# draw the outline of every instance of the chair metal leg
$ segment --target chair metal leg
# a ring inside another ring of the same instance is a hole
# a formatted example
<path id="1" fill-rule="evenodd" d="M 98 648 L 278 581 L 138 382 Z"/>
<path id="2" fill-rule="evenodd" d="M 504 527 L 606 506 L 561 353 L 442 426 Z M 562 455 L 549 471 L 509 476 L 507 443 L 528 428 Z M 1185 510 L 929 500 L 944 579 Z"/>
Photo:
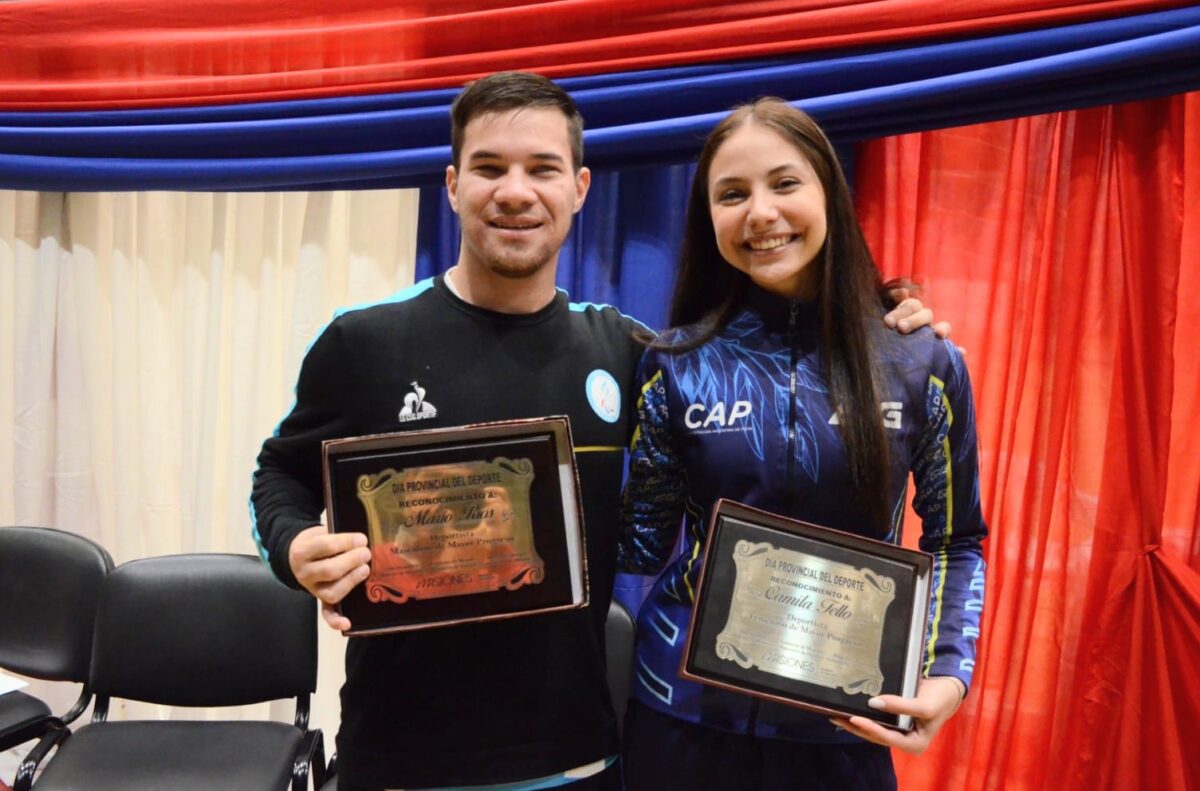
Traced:
<path id="1" fill-rule="evenodd" d="M 13 787 L 13 791 L 29 791 L 38 767 L 52 748 L 61 746 L 71 735 L 70 729 L 63 725 L 60 720 L 59 724 L 46 733 L 29 753 L 18 768 Z"/>
<path id="2" fill-rule="evenodd" d="M 292 791 L 307 791 L 309 774 L 313 775 L 313 787 L 318 789 L 325 783 L 325 764 L 323 740 L 322 732 L 318 729 L 307 732 L 295 757 L 292 776 Z"/>

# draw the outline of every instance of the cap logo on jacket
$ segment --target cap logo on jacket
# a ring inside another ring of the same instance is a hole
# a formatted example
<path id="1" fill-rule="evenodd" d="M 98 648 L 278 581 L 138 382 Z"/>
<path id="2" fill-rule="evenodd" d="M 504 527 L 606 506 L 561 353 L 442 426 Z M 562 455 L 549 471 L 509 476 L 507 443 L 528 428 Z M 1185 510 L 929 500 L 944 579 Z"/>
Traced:
<path id="1" fill-rule="evenodd" d="M 692 403 L 685 412 L 684 419 L 685 425 L 691 429 L 709 429 L 714 425 L 719 429 L 730 429 L 735 428 L 752 414 L 752 406 L 749 401 L 739 400 L 734 402 L 728 409 L 723 401 L 718 401 L 710 407 L 700 403 Z M 748 428 L 749 423 L 743 427 Z"/>

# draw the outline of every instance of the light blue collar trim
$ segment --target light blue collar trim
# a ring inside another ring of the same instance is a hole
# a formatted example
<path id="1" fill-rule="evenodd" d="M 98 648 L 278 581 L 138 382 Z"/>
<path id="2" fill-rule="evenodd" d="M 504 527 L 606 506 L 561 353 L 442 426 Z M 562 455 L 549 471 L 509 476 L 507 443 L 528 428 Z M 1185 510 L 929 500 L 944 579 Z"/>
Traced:
<path id="1" fill-rule="evenodd" d="M 617 756 L 609 756 L 601 761 L 564 772 L 533 779 L 500 784 L 442 787 L 431 789 L 422 789 L 422 791 L 537 791 L 565 786 L 580 780 L 597 775 L 611 767 L 617 760 Z M 599 767 L 589 772 L 594 767 Z"/>

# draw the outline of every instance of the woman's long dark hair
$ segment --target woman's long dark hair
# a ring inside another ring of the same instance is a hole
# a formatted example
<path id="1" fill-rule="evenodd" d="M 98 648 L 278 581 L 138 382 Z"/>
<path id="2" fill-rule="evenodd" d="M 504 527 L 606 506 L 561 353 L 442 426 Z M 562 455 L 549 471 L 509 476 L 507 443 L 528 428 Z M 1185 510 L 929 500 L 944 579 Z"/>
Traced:
<path id="1" fill-rule="evenodd" d="M 712 160 L 723 143 L 740 127 L 753 123 L 771 129 L 796 146 L 815 170 L 826 198 L 827 237 L 814 263 L 818 266 L 822 361 L 833 405 L 840 410 L 839 431 L 846 448 L 851 476 L 863 512 L 882 528 L 889 522 L 887 502 L 888 450 L 875 383 L 878 377 L 874 351 L 880 330 L 883 284 L 856 219 L 847 183 L 831 143 L 811 117 L 778 98 L 766 98 L 735 108 L 709 135 L 700 156 L 690 194 L 680 265 L 670 311 L 671 327 L 691 327 L 689 333 L 664 335 L 654 346 L 676 352 L 698 348 L 729 323 L 746 293 L 751 278 L 725 261 L 718 250 L 710 212 L 709 177 Z"/>

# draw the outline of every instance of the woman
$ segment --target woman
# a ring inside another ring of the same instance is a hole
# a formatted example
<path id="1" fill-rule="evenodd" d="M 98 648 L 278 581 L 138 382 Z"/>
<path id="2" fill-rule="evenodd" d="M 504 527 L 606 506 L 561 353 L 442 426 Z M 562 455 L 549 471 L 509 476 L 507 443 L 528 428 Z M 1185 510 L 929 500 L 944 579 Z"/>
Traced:
<path id="1" fill-rule="evenodd" d="M 766 99 L 738 108 L 711 132 L 698 162 L 671 314 L 673 329 L 652 345 L 642 362 L 642 395 L 626 494 L 621 560 L 624 569 L 652 574 L 668 559 L 684 519 L 685 550 L 662 574 L 640 612 L 634 696 L 626 726 L 625 776 L 629 788 L 895 788 L 889 746 L 920 753 L 961 702 L 970 681 L 983 594 L 982 538 L 987 534 L 979 506 L 973 409 L 968 374 L 956 349 L 927 330 L 904 338 L 882 328 L 881 280 L 857 223 L 845 180 L 830 144 L 813 120 L 780 100 Z M 678 675 L 711 505 L 721 496 L 797 519 L 893 541 L 903 514 L 908 472 L 916 481 L 915 507 L 923 522 L 921 547 L 935 556 L 929 637 L 917 697 L 877 696 L 869 706 L 915 717 L 916 729 L 903 735 L 860 717 L 837 720 L 684 680 Z"/>

